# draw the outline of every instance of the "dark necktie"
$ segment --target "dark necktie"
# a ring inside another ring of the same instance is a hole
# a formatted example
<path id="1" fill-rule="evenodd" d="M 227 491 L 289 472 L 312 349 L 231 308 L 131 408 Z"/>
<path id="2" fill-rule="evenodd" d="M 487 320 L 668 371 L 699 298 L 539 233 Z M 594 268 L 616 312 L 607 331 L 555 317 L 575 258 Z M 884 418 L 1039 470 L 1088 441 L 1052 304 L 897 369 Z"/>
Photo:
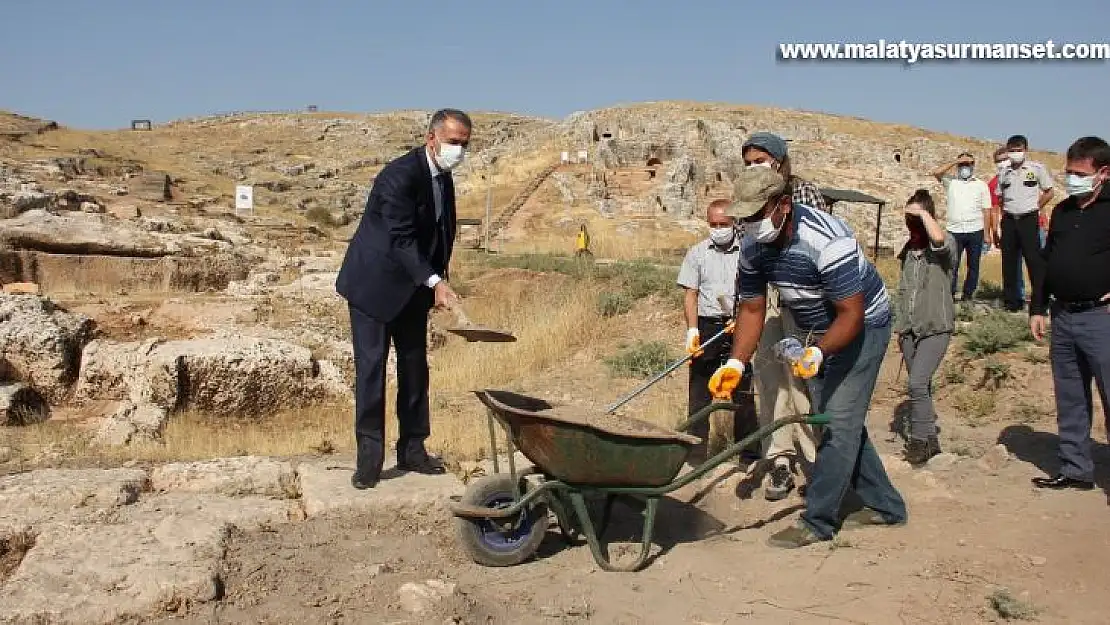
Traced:
<path id="1" fill-rule="evenodd" d="M 449 174 L 445 173 L 441 173 L 434 176 L 434 201 L 436 218 L 437 222 L 441 220 L 444 211 L 445 191 L 445 180 Z"/>

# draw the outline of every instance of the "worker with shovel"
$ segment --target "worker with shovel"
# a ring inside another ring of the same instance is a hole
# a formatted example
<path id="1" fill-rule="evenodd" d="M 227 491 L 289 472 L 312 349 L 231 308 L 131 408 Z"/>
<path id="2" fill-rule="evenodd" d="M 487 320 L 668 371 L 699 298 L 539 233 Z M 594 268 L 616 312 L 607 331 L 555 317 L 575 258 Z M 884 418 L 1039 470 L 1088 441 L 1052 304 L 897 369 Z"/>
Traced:
<path id="1" fill-rule="evenodd" d="M 678 285 L 684 288 L 684 315 L 687 327 L 686 351 L 694 356 L 690 359 L 688 408 L 691 415 L 710 404 L 713 399 L 706 386 L 714 371 L 727 360 L 731 349 L 731 336 L 727 335 L 703 347 L 710 338 L 722 332 L 732 323 L 735 286 L 740 248 L 740 236 L 734 219 L 727 214 L 729 200 L 712 201 L 707 208 L 706 218 L 710 229 L 710 236 L 692 247 L 686 254 L 677 279 Z M 734 415 L 732 433 L 736 442 L 758 429 L 754 401 L 749 382 L 744 388 L 737 388 L 728 399 L 740 407 Z M 702 439 L 703 443 L 695 455 L 708 453 L 709 420 L 703 420 L 694 426 L 692 434 Z M 741 456 L 742 462 L 749 463 L 760 459 L 758 450 L 745 450 Z"/>
<path id="2" fill-rule="evenodd" d="M 737 290 L 739 302 L 731 358 L 714 373 L 707 386 L 716 398 L 728 398 L 748 375 L 747 365 L 756 351 L 763 331 L 768 284 L 778 288 L 781 305 L 791 312 L 800 332 L 817 339 L 792 357 L 792 374 L 807 380 L 816 411 L 830 417 L 824 429 L 805 496 L 806 507 L 797 524 L 773 535 L 768 542 L 774 547 L 795 548 L 832 539 L 844 524 L 893 525 L 904 523 L 907 517 L 904 500 L 890 481 L 866 428 L 867 412 L 891 335 L 891 313 L 888 293 L 875 267 L 866 259 L 851 229 L 840 219 L 792 201 L 792 188 L 779 172 L 766 168 L 747 168 L 738 174 L 734 187 L 732 212 L 752 234 L 741 242 Z M 848 490 L 854 490 L 865 507 L 842 519 L 841 508 Z"/>

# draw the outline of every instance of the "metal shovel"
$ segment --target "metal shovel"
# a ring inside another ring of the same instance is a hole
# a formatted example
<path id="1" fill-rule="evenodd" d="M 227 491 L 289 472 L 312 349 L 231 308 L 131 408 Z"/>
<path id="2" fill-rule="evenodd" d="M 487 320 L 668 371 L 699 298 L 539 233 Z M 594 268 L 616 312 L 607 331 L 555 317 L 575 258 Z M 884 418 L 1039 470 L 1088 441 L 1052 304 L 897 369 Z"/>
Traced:
<path id="1" fill-rule="evenodd" d="M 692 359 L 694 355 L 689 353 L 680 359 L 673 362 L 660 372 L 628 394 L 607 407 L 605 413 L 610 414 L 647 390 L 683 364 Z M 718 294 L 718 302 L 729 317 L 733 317 L 734 307 L 727 297 Z M 699 345 L 702 349 L 715 342 L 729 332 L 727 327 Z"/>
<path id="2" fill-rule="evenodd" d="M 474 324 L 458 304 L 454 303 L 450 307 L 457 319 L 458 326 L 446 329 L 447 331 L 462 337 L 469 342 L 515 342 L 516 338 L 512 333 Z"/>

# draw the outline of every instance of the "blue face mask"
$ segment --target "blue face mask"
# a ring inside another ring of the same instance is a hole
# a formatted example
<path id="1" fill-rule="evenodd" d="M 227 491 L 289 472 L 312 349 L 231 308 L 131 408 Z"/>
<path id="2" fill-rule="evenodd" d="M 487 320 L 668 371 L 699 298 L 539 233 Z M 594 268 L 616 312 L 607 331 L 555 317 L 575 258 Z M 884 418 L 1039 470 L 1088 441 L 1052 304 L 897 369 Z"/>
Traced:
<path id="1" fill-rule="evenodd" d="M 969 179 L 972 174 L 972 167 L 968 166 L 960 166 L 958 169 L 958 175 L 960 179 L 965 180 Z"/>

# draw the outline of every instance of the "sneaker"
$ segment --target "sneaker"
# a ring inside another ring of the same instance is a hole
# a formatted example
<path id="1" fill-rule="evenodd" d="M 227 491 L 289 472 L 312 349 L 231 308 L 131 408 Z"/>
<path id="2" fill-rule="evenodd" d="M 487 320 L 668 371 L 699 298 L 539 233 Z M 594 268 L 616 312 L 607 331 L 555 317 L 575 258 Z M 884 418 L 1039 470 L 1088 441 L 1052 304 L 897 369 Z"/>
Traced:
<path id="1" fill-rule="evenodd" d="M 768 546 L 790 549 L 803 547 L 824 540 L 818 536 L 803 523 L 799 522 L 797 524 L 774 534 L 767 541 Z"/>
<path id="2" fill-rule="evenodd" d="M 905 461 L 914 466 L 919 466 L 924 464 L 933 457 L 942 453 L 937 437 L 934 436 L 927 439 L 911 438 L 906 444 L 903 453 L 903 457 Z"/>
<path id="3" fill-rule="evenodd" d="M 776 464 L 771 471 L 769 477 L 769 482 L 765 490 L 765 498 L 770 501 L 777 501 L 786 497 L 794 487 L 794 477 L 788 464 Z"/>

